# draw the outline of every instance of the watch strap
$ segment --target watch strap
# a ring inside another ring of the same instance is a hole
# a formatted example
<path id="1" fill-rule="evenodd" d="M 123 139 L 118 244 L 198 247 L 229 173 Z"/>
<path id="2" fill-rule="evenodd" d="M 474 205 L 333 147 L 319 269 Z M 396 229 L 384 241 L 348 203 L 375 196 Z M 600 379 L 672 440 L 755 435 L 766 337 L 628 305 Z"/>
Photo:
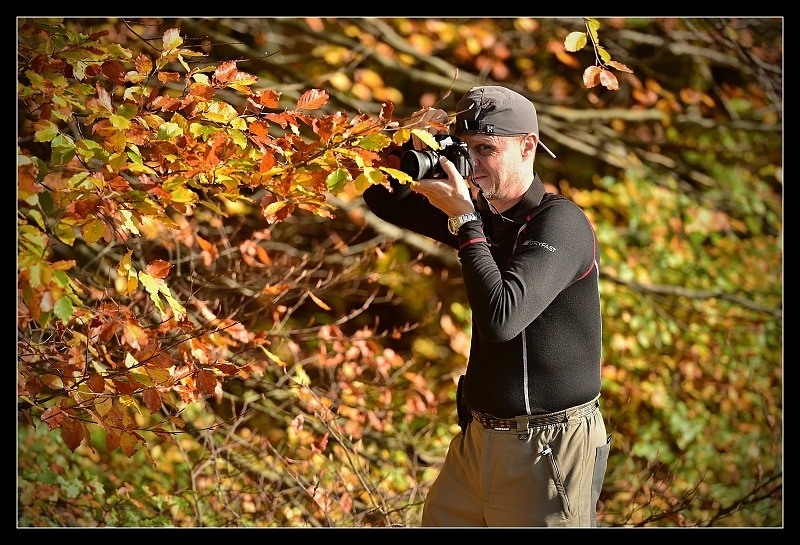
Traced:
<path id="1" fill-rule="evenodd" d="M 448 229 L 452 234 L 457 235 L 458 231 L 463 224 L 469 221 L 477 220 L 480 218 L 476 212 L 472 212 L 466 214 L 449 216 L 448 221 Z"/>

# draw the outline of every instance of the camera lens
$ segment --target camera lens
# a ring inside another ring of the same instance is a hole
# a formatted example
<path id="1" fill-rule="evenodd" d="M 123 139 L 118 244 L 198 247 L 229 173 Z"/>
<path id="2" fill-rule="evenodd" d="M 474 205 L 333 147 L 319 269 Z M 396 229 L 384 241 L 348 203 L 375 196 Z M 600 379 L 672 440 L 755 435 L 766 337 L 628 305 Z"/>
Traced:
<path id="1" fill-rule="evenodd" d="M 408 150 L 402 154 L 401 159 L 400 169 L 411 176 L 413 180 L 418 180 L 423 178 L 432 177 L 439 167 L 438 160 L 439 155 L 432 151 L 425 151 Z"/>

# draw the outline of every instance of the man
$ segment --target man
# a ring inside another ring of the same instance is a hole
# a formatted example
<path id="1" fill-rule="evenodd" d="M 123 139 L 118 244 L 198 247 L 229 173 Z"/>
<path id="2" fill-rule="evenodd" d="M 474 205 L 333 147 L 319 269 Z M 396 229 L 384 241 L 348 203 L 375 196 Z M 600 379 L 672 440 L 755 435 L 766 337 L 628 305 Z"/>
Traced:
<path id="1" fill-rule="evenodd" d="M 474 325 L 467 371 L 459 383 L 459 419 L 462 429 L 451 442 L 443 467 L 428 493 L 421 518 L 422 526 L 596 526 L 596 509 L 611 444 L 599 407 L 601 379 L 601 317 L 598 283 L 598 247 L 593 228 L 580 207 L 562 196 L 547 192 L 534 169 L 537 146 L 552 154 L 540 141 L 535 106 L 522 95 L 498 85 L 471 88 L 458 103 L 454 133 L 467 147 L 472 163 L 468 184 L 454 164 L 440 153 L 439 164 L 445 176 L 421 179 L 409 185 L 392 181 L 392 190 L 377 184 L 364 191 L 365 202 L 376 215 L 390 222 L 457 248 Z"/>

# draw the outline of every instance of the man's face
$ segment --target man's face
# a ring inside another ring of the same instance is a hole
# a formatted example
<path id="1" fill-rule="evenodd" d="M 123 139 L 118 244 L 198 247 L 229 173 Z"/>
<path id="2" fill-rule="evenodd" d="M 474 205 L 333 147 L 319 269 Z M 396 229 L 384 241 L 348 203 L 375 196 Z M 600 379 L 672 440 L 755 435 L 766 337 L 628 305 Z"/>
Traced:
<path id="1" fill-rule="evenodd" d="M 532 179 L 532 154 L 535 147 L 535 136 L 492 136 L 481 134 L 465 134 L 458 137 L 467 144 L 474 166 L 473 181 L 482 188 L 486 198 L 491 201 L 515 201 L 523 195 Z"/>

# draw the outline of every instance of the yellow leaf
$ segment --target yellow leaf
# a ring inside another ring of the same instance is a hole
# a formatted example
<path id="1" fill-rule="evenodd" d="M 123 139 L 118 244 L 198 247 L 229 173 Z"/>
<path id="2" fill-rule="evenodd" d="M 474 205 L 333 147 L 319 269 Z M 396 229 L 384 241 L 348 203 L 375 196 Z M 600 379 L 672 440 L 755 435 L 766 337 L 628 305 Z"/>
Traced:
<path id="1" fill-rule="evenodd" d="M 279 357 L 275 355 L 262 346 L 260 346 L 260 347 L 267 357 L 274 362 L 280 365 L 285 367 L 286 363 L 282 361 Z"/>
<path id="2" fill-rule="evenodd" d="M 125 366 L 129 369 L 135 366 L 139 363 L 133 355 L 129 353 L 127 353 L 125 357 Z"/>
<path id="3" fill-rule="evenodd" d="M 591 35 L 594 43 L 599 43 L 598 33 L 597 32 L 601 24 L 595 19 L 591 18 L 586 18 L 585 20 L 589 29 Z"/>
<path id="4" fill-rule="evenodd" d="M 437 150 L 441 148 L 440 144 L 434 137 L 431 133 L 426 130 L 422 129 L 417 129 L 415 128 L 411 130 L 412 135 L 417 137 L 425 144 L 433 150 Z"/>
<path id="5" fill-rule="evenodd" d="M 611 59 L 611 57 L 609 53 L 603 47 L 598 45 L 596 48 L 596 50 L 602 61 L 605 63 L 609 62 Z"/>
<path id="6" fill-rule="evenodd" d="M 174 49 L 180 46 L 184 42 L 180 35 L 180 28 L 172 28 L 164 32 L 162 39 L 163 49 L 167 51 Z"/>
<path id="7" fill-rule="evenodd" d="M 315 303 L 320 307 L 326 310 L 331 310 L 331 308 L 320 299 L 311 292 L 309 290 L 308 294 Z"/>
<path id="8" fill-rule="evenodd" d="M 86 224 L 82 226 L 81 233 L 86 243 L 90 244 L 95 242 L 101 238 L 103 234 L 104 226 L 103 222 L 96 218 L 94 218 Z"/>
<path id="9" fill-rule="evenodd" d="M 156 368 L 149 366 L 144 369 L 150 377 L 151 377 L 155 384 L 162 385 L 169 382 L 171 377 L 171 373 L 169 369 Z"/>
<path id="10" fill-rule="evenodd" d="M 582 32 L 571 32 L 566 38 L 564 42 L 564 46 L 566 50 L 570 52 L 574 52 L 578 51 L 584 47 L 587 42 L 587 38 L 586 33 Z"/>

